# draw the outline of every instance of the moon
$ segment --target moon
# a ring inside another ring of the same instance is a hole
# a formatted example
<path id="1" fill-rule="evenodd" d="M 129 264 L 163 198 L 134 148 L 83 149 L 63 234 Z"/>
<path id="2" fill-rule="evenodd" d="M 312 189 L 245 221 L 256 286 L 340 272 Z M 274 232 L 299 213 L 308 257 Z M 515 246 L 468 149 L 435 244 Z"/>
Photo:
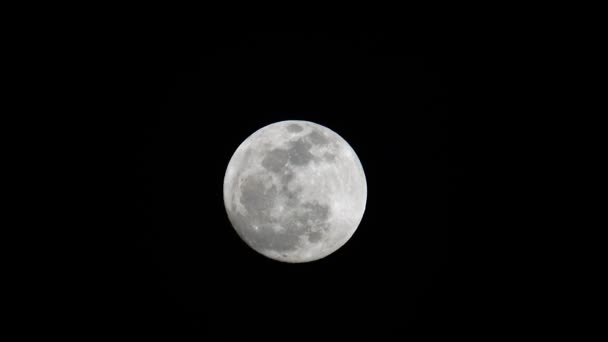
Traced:
<path id="1" fill-rule="evenodd" d="M 309 121 L 290 120 L 273 123 L 258 130 L 242 142 L 233 155 L 227 167 L 223 187 L 224 203 L 229 220 L 240 237 L 253 249 L 264 256 L 281 262 L 296 263 L 308 262 L 324 258 L 343 246 L 352 236 L 362 220 L 365 209 L 367 196 L 367 185 L 363 167 L 353 148 L 338 134 L 326 127 Z"/>

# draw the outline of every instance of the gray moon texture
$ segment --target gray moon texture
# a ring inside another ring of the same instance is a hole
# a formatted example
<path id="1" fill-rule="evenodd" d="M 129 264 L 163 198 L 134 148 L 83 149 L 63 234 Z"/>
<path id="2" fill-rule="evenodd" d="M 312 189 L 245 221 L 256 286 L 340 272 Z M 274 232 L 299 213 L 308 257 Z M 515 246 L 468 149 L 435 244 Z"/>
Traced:
<path id="1" fill-rule="evenodd" d="M 223 187 L 224 203 L 230 222 L 242 240 L 258 253 L 275 260 L 292 263 L 308 262 L 324 258 L 343 246 L 352 236 L 361 222 L 365 210 L 367 195 L 367 184 L 363 168 L 357 154 L 345 140 L 329 128 L 307 121 L 290 120 L 273 123 L 258 130 L 242 142 L 233 155 L 226 170 Z"/>

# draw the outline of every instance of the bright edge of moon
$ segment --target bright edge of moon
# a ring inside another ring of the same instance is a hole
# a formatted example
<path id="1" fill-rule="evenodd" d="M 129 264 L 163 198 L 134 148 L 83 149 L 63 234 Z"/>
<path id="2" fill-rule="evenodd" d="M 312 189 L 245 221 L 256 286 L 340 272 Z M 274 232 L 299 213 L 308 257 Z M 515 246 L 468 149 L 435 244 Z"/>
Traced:
<path id="1" fill-rule="evenodd" d="M 260 129 L 244 140 L 234 153 L 227 167 L 223 188 L 224 203 L 229 220 L 238 234 L 252 249 L 269 258 L 284 262 L 297 263 L 313 261 L 326 257 L 341 247 L 351 238 L 361 221 L 365 210 L 367 195 L 367 183 L 360 160 L 349 144 L 335 132 L 321 125 L 307 121 L 288 120 L 271 124 Z"/>

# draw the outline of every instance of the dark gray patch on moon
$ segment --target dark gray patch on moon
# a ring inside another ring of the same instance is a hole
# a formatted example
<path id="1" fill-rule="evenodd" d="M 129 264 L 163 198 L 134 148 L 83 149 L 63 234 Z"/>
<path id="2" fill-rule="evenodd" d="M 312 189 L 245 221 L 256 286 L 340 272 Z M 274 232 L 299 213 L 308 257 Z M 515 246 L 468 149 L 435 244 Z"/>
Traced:
<path id="1" fill-rule="evenodd" d="M 264 168 L 272 172 L 279 173 L 283 172 L 288 162 L 294 165 L 301 166 L 308 164 L 314 157 L 310 150 L 312 146 L 311 144 L 302 139 L 298 139 L 298 140 L 291 142 L 289 149 L 278 148 L 268 151 L 261 163 Z"/>
<path id="2" fill-rule="evenodd" d="M 287 208 L 293 208 L 300 204 L 299 193 L 302 191 L 300 190 L 293 191 L 285 190 L 285 194 L 287 198 L 287 200 L 286 204 Z"/>
<path id="3" fill-rule="evenodd" d="M 280 175 L 281 184 L 283 188 L 287 187 L 289 182 L 294 178 L 294 176 L 293 172 L 292 172 L 287 169 L 285 169 Z"/>
<path id="4" fill-rule="evenodd" d="M 287 130 L 290 132 L 295 133 L 299 132 L 303 130 L 303 128 L 298 124 L 297 124 L 294 123 L 287 126 Z"/>
<path id="5" fill-rule="evenodd" d="M 309 233 L 308 238 L 309 242 L 314 243 L 315 243 L 321 240 L 322 236 L 322 234 L 318 231 L 313 232 Z"/>
<path id="6" fill-rule="evenodd" d="M 323 154 L 323 156 L 326 161 L 331 162 L 335 161 L 336 157 L 334 154 L 327 152 Z"/>
<path id="7" fill-rule="evenodd" d="M 241 186 L 241 196 L 240 201 L 251 217 L 259 221 L 263 221 L 269 215 L 269 210 L 273 207 L 277 192 L 276 186 L 273 185 L 267 189 L 260 176 L 254 175 L 247 177 Z"/>
<path id="8" fill-rule="evenodd" d="M 289 151 L 289 160 L 292 164 L 300 166 L 308 164 L 314 157 L 310 151 L 311 145 L 302 139 L 299 139 L 291 143 L 291 148 L 287 151 Z"/>
<path id="9" fill-rule="evenodd" d="M 241 186 L 241 196 L 240 201 L 247 210 L 247 214 L 236 213 L 237 226 L 248 231 L 239 231 L 240 236 L 251 245 L 255 250 L 263 250 L 286 251 L 295 249 L 299 241 L 298 233 L 289 231 L 277 232 L 273 229 L 273 225 L 280 224 L 277 219 L 272 217 L 269 213 L 275 204 L 278 193 L 276 186 L 266 187 L 261 176 L 252 175 L 248 177 Z"/>
<path id="10" fill-rule="evenodd" d="M 323 133 L 316 129 L 315 128 L 312 132 L 307 135 L 309 141 L 316 145 L 326 145 L 330 143 L 329 139 Z"/>
<path id="11" fill-rule="evenodd" d="M 289 155 L 287 150 L 281 149 L 273 149 L 267 153 L 262 161 L 262 166 L 266 169 L 273 172 L 277 173 L 281 171 L 285 166 L 285 165 L 289 159 Z"/>
<path id="12" fill-rule="evenodd" d="M 301 232 L 297 230 L 286 229 L 277 233 L 272 226 L 277 224 L 281 224 L 278 219 L 271 216 L 270 212 L 275 205 L 279 192 L 274 184 L 267 188 L 264 181 L 263 175 L 252 175 L 245 179 L 241 186 L 241 195 L 240 202 L 248 212 L 244 215 L 236 213 L 237 226 L 247 230 L 239 231 L 240 236 L 251 245 L 255 250 L 270 250 L 281 252 L 293 250 L 297 248 L 300 238 Z M 295 206 L 299 200 L 296 192 L 285 191 L 287 195 L 292 197 L 290 204 Z"/>

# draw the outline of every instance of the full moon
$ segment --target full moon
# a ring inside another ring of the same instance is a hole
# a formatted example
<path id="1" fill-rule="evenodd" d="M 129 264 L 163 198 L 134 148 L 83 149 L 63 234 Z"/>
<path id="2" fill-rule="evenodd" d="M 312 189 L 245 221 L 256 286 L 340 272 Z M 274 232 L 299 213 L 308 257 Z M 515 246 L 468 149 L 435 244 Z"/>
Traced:
<path id="1" fill-rule="evenodd" d="M 273 123 L 258 130 L 242 142 L 233 155 L 226 170 L 223 187 L 224 203 L 230 222 L 242 240 L 258 253 L 275 260 L 292 263 L 308 262 L 324 258 L 341 247 L 351 238 L 361 221 L 365 210 L 367 194 L 366 178 L 359 158 L 349 144 L 340 136 L 328 128 L 312 122 L 291 120 Z"/>

